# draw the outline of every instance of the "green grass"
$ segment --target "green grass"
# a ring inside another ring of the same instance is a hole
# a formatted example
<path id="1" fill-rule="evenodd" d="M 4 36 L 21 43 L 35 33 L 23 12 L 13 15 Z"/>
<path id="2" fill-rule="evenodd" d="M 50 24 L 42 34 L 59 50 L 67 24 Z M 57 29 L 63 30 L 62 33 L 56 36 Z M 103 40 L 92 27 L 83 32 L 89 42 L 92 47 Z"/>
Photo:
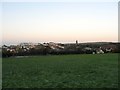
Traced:
<path id="1" fill-rule="evenodd" d="M 0 89 L 2 89 L 2 58 L 0 56 Z"/>
<path id="2" fill-rule="evenodd" d="M 33 56 L 21 58 L 4 58 L 2 62 L 3 72 L 2 74 L 3 78 L 3 84 L 2 82 L 3 88 L 48 88 L 117 88 L 118 86 L 118 54 L 95 54 L 97 55 L 88 54 L 86 55 L 66 55 L 42 56 Z"/>

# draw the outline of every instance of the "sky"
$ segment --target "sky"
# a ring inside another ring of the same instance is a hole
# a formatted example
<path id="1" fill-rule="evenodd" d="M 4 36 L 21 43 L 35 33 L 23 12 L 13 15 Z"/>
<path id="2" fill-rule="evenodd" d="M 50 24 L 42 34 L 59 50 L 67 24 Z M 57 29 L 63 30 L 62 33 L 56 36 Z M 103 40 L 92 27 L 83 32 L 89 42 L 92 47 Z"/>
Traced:
<path id="1" fill-rule="evenodd" d="M 51 42 L 72 43 L 76 41 L 74 40 L 78 40 L 80 42 L 114 42 L 118 41 L 118 3 L 116 2 L 76 2 L 49 2 L 45 1 L 47 2 L 4 2 L 0 3 L 1 4 L 0 11 L 2 19 L 2 25 L 1 23 L 2 29 L 2 44 L 18 44 L 22 42 L 31 42 L 36 43 Z"/>

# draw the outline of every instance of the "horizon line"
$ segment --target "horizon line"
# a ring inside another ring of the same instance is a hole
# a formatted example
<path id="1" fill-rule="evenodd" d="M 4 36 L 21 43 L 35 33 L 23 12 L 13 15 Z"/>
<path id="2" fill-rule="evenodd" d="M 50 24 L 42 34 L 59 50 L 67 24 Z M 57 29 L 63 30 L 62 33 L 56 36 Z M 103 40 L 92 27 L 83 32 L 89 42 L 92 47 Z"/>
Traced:
<path id="1" fill-rule="evenodd" d="M 77 40 L 78 42 L 79 43 L 120 43 L 120 41 L 93 41 L 83 42 L 79 42 L 77 39 L 75 42 L 57 42 L 51 41 L 45 42 L 24 42 L 16 43 L 6 44 L 8 43 L 4 44 L 2 43 L 0 46 L 7 45 L 18 45 L 22 43 L 26 43 L 39 44 L 40 43 L 40 44 L 53 42 L 54 43 L 69 44 L 72 43 L 70 44 L 75 43 L 76 43 Z"/>

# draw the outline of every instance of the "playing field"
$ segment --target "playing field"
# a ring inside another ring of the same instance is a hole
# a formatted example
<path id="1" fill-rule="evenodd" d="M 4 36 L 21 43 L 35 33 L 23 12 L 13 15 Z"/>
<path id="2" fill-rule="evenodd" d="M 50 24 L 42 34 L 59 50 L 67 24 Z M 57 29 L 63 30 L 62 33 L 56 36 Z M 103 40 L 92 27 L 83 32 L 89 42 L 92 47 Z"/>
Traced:
<path id="1" fill-rule="evenodd" d="M 118 86 L 118 54 L 94 54 L 96 55 L 88 54 L 81 55 L 83 54 L 79 55 L 66 55 L 40 56 L 19 57 L 4 58 L 2 61 L 2 71 L 3 69 L 2 76 L 3 80 L 2 82 L 3 88 L 90 88 L 117 88 Z"/>

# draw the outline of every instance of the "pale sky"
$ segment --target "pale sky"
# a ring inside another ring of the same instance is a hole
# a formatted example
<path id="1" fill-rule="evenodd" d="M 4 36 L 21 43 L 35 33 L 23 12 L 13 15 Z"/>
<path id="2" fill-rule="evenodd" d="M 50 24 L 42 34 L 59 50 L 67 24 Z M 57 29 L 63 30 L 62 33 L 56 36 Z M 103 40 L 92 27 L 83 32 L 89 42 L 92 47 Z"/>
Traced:
<path id="1" fill-rule="evenodd" d="M 50 41 L 57 42 L 65 43 L 68 42 L 75 42 L 76 39 L 80 42 L 105 42 L 105 41 L 109 42 L 113 42 L 118 41 L 118 3 L 116 2 L 2 2 L 2 13 L 2 38 L 3 44 L 18 44 L 22 42 L 31 42 L 35 43 L 52 42 Z"/>

